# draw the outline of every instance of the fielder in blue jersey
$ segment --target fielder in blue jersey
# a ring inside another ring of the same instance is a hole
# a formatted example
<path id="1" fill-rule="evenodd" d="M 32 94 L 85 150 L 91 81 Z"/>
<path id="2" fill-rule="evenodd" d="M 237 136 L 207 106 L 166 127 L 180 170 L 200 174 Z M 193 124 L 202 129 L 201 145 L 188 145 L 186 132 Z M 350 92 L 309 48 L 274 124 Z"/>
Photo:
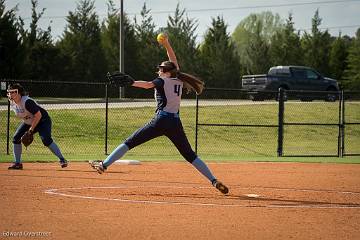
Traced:
<path id="1" fill-rule="evenodd" d="M 179 114 L 180 102 L 183 89 L 192 90 L 199 94 L 203 91 L 203 82 L 195 77 L 185 73 L 180 72 L 176 57 L 167 37 L 159 44 L 164 46 L 167 51 L 169 61 L 162 62 L 158 67 L 158 77 L 152 81 L 135 81 L 131 86 L 146 89 L 155 89 L 155 96 L 157 103 L 156 113 L 152 120 L 143 127 L 136 131 L 113 151 L 104 161 L 90 161 L 89 164 L 101 174 L 114 162 L 119 159 L 129 150 L 139 145 L 157 137 L 164 135 L 170 139 L 184 158 L 190 163 L 216 187 L 220 191 L 224 194 L 227 194 L 229 190 L 225 185 L 216 179 L 207 166 L 193 151 L 185 134 Z"/>
<path id="2" fill-rule="evenodd" d="M 15 162 L 7 169 L 12 170 L 19 170 L 23 169 L 23 165 L 21 160 L 22 150 L 21 138 L 27 131 L 33 134 L 38 132 L 41 138 L 43 144 L 51 150 L 59 159 L 59 163 L 62 168 L 67 167 L 68 163 L 63 156 L 59 148 L 52 138 L 51 135 L 52 122 L 48 112 L 35 102 L 32 98 L 28 97 L 23 87 L 19 84 L 11 84 L 7 90 L 7 94 L 12 110 L 15 112 L 16 116 L 22 119 L 22 123 L 18 127 L 13 137 L 13 153 Z"/>

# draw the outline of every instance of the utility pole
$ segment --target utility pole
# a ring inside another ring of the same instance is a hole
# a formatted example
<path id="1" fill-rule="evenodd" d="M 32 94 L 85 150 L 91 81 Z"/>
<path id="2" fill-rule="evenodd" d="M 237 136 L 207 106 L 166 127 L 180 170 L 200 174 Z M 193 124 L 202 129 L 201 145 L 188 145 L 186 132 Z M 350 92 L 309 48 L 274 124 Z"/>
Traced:
<path id="1" fill-rule="evenodd" d="M 120 72 L 124 72 L 125 71 L 124 66 L 124 25 L 123 5 L 123 0 L 120 0 L 120 14 L 119 39 L 119 70 Z M 125 88 L 123 87 L 119 87 L 119 96 L 120 98 L 124 98 L 125 96 Z"/>

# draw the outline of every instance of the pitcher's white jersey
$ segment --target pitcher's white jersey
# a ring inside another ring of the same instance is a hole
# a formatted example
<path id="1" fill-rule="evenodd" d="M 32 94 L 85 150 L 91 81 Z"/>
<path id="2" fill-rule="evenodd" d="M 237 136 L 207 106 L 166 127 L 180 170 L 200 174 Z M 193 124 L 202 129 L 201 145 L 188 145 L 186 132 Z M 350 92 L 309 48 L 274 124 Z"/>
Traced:
<path id="1" fill-rule="evenodd" d="M 155 98 L 157 102 L 157 111 L 161 110 L 172 113 L 178 113 L 179 111 L 180 105 L 183 86 L 183 82 L 180 80 L 176 78 L 157 78 L 151 82 L 155 83 L 154 84 L 155 86 Z"/>

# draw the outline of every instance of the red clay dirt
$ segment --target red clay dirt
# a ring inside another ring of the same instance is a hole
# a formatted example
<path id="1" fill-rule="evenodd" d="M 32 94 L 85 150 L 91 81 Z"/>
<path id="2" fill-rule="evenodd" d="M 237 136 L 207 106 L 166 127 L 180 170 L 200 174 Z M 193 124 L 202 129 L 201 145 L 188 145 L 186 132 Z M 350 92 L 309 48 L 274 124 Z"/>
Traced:
<path id="1" fill-rule="evenodd" d="M 212 187 L 192 166 L 185 162 L 144 162 L 140 165 L 112 165 L 105 174 L 100 175 L 92 170 L 87 163 L 70 163 L 68 168 L 62 169 L 55 163 L 24 163 L 24 171 L 7 171 L 8 164 L 0 163 L 0 176 L 1 186 L 0 239 L 127 239 L 170 239 L 174 240 L 187 239 L 268 239 L 324 239 L 328 240 L 351 239 L 360 239 L 360 164 L 277 163 L 210 163 L 209 166 L 217 177 L 230 187 L 230 192 L 226 197 Z"/>

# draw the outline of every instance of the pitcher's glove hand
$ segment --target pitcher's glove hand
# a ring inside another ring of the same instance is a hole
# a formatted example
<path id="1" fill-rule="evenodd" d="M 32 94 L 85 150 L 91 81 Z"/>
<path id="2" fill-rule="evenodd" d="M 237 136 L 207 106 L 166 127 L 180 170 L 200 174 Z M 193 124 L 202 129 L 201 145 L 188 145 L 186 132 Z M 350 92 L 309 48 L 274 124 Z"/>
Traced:
<path id="1" fill-rule="evenodd" d="M 33 131 L 31 130 L 29 130 L 21 137 L 21 141 L 25 147 L 27 147 L 32 143 L 34 139 L 33 135 Z"/>
<path id="2" fill-rule="evenodd" d="M 117 71 L 110 73 L 109 71 L 107 74 L 107 78 L 110 84 L 111 84 L 122 87 L 131 86 L 134 82 L 135 80 L 131 76 L 121 72 Z"/>

